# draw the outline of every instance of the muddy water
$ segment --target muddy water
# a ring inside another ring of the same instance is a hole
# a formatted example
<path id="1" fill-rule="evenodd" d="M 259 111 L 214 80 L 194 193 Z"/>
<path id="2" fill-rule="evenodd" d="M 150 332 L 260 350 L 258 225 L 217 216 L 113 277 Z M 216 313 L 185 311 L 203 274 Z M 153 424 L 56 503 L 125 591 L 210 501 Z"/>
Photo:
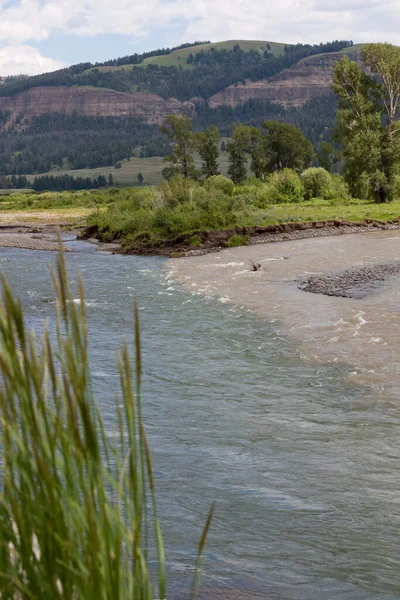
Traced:
<path id="1" fill-rule="evenodd" d="M 184 284 L 185 288 L 195 293 L 219 297 L 219 302 L 246 307 L 267 320 L 276 324 L 282 332 L 300 341 L 300 352 L 305 360 L 326 364 L 342 362 L 354 368 L 347 376 L 351 382 L 371 385 L 371 393 L 386 400 L 400 398 L 400 276 L 391 276 L 368 292 L 367 297 L 362 299 L 343 298 L 309 293 L 299 289 L 299 283 L 313 275 L 329 274 L 355 267 L 400 262 L 400 236 L 398 231 L 393 231 L 295 241 L 231 249 L 215 254 L 174 261 L 169 274 Z M 251 261 L 261 264 L 262 270 L 251 272 Z"/>

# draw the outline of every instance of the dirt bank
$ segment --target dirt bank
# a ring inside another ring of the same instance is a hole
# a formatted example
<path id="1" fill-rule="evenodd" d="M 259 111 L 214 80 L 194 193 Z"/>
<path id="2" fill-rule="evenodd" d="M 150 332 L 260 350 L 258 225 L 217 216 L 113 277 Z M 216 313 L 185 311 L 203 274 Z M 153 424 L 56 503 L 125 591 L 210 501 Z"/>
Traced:
<path id="1" fill-rule="evenodd" d="M 124 247 L 116 251 L 126 254 L 155 255 L 167 256 L 174 258 L 189 256 L 197 256 L 219 251 L 227 247 L 232 237 L 236 235 L 241 236 L 251 245 L 318 237 L 356 233 L 362 233 L 383 230 L 391 230 L 398 229 L 400 217 L 390 222 L 367 220 L 359 222 L 353 222 L 341 220 L 320 221 L 300 223 L 285 223 L 276 225 L 241 227 L 215 231 L 200 231 L 179 236 L 174 239 L 161 242 L 156 246 L 149 241 L 138 242 L 135 246 Z M 97 226 L 92 226 L 85 229 L 80 236 L 83 239 L 95 238 L 103 242 L 110 241 L 115 243 L 118 239 L 118 233 L 112 237 L 105 237 L 98 231 Z M 192 242 L 196 235 L 196 247 Z"/>

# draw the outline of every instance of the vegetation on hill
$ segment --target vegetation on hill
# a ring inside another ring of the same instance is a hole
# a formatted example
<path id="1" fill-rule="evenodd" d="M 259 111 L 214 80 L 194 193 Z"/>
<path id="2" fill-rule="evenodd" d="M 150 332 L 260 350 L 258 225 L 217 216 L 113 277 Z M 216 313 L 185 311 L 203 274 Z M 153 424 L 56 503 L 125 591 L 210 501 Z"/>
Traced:
<path id="1" fill-rule="evenodd" d="M 123 117 L 112 117 L 104 116 L 90 117 L 76 113 L 70 115 L 53 113 L 35 116 L 27 122 L 20 119 L 0 137 L 0 175 L 45 173 L 54 167 L 76 169 L 114 166 L 119 160 L 131 156 L 138 147 L 142 156 L 161 156 L 170 150 L 167 141 L 160 135 L 158 126 L 146 124 L 141 120 L 131 116 Z"/>
<path id="2" fill-rule="evenodd" d="M 246 125 L 259 126 L 268 118 L 298 125 L 316 147 L 323 140 L 330 142 L 336 106 L 334 97 L 313 99 L 300 109 L 285 110 L 282 106 L 270 102 L 250 100 L 234 108 L 223 106 L 211 110 L 206 100 L 213 94 L 232 84 L 243 82 L 248 78 L 256 80 L 275 75 L 305 57 L 316 54 L 344 50 L 351 47 L 352 42 L 340 41 L 317 45 L 288 45 L 269 42 L 238 42 L 232 41 L 215 44 L 186 44 L 176 49 L 168 49 L 116 59 L 100 65 L 83 64 L 33 77 L 9 77 L 0 88 L 0 95 L 7 96 L 38 86 L 81 86 L 119 90 L 126 93 L 149 92 L 158 94 L 165 98 L 176 97 L 183 101 L 196 97 L 206 101 L 196 102 L 193 120 L 194 129 L 203 130 L 212 125 L 217 125 L 223 135 L 230 136 L 233 122 L 241 122 Z M 121 160 L 139 152 L 141 156 L 163 156 L 169 152 L 169 145 L 160 135 L 156 126 L 147 124 L 134 116 L 119 117 L 49 114 L 27 118 L 0 111 L 0 126 L 3 130 L 0 139 L 0 175 L 43 174 L 54 168 L 89 169 L 114 165 Z M 191 68 L 184 70 L 181 65 L 172 64 L 178 58 Z"/>
<path id="3" fill-rule="evenodd" d="M 182 50 L 191 49 L 196 47 L 205 45 L 211 43 L 208 41 L 196 41 L 192 43 L 184 43 L 175 47 L 158 49 L 140 54 L 136 53 L 132 55 L 128 55 L 100 63 L 96 63 L 95 67 L 100 66 L 104 67 L 108 66 L 117 67 L 115 66 L 136 65 L 141 64 L 147 60 L 156 57 L 168 56 Z"/>
<path id="4" fill-rule="evenodd" d="M 212 47 L 193 54 L 193 69 L 185 69 L 175 66 L 161 66 L 151 63 L 145 68 L 136 65 L 128 69 L 105 71 L 90 64 L 84 64 L 33 77 L 9 78 L 0 88 L 0 96 L 10 96 L 33 87 L 44 86 L 71 86 L 75 85 L 108 88 L 127 93 L 140 90 L 154 93 L 166 98 L 174 97 L 183 101 L 195 97 L 206 99 L 221 90 L 237 82 L 244 82 L 247 78 L 258 80 L 270 77 L 295 64 L 304 57 L 329 52 L 335 52 L 353 44 L 349 41 L 336 41 L 323 44 L 286 46 L 283 55 L 277 56 L 266 49 L 263 55 L 256 49 L 243 50 L 238 43 L 231 49 L 220 49 Z"/>

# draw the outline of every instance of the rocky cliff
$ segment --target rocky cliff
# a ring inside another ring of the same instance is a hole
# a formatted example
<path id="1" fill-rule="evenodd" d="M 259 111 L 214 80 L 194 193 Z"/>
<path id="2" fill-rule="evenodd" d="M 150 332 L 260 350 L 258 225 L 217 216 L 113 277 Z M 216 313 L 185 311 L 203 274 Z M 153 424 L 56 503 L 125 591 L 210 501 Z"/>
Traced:
<path id="1" fill-rule="evenodd" d="M 302 60 L 292 67 L 271 78 L 258 81 L 247 80 L 245 84 L 240 84 L 233 85 L 209 98 L 209 106 L 214 107 L 224 105 L 235 106 L 251 99 L 260 100 L 266 100 L 282 105 L 286 108 L 303 106 L 307 101 L 313 98 L 332 94 L 331 86 L 334 63 L 343 57 L 343 53 L 329 53 L 331 54 L 316 55 Z M 356 50 L 347 53 L 352 60 L 358 60 L 359 54 Z"/>
<path id="2" fill-rule="evenodd" d="M 169 114 L 187 114 L 192 117 L 196 106 L 191 102 L 181 102 L 175 99 L 165 100 L 158 95 L 144 93 L 128 94 L 106 89 L 75 87 L 36 87 L 20 93 L 14 96 L 0 97 L 0 110 L 10 111 L 13 118 L 20 113 L 27 118 L 37 115 L 46 114 L 51 112 L 71 114 L 75 111 L 90 116 L 104 115 L 111 116 L 120 116 L 133 115 L 143 119 L 150 124 L 161 124 Z"/>

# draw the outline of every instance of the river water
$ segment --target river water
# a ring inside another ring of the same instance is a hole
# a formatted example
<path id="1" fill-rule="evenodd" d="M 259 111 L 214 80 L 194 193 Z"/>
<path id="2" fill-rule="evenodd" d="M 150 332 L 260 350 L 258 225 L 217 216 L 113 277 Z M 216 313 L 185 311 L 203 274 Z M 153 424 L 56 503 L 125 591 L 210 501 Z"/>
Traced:
<path id="1" fill-rule="evenodd" d="M 114 354 L 124 334 L 132 341 L 132 297 L 139 298 L 144 366 L 144 416 L 156 470 L 159 509 L 166 543 L 170 576 L 169 600 L 185 597 L 196 547 L 211 501 L 218 502 L 206 554 L 203 598 L 216 599 L 400 599 L 400 490 L 399 469 L 400 405 L 394 393 L 395 363 L 400 354 L 393 338 L 398 332 L 396 285 L 383 288 L 385 316 L 367 332 L 368 318 L 378 297 L 353 304 L 354 300 L 325 298 L 299 291 L 293 281 L 310 269 L 307 262 L 314 258 L 313 272 L 326 269 L 326 254 L 332 253 L 329 267 L 333 269 L 349 261 L 346 244 L 353 244 L 353 262 L 362 261 L 358 253 L 373 254 L 376 262 L 386 260 L 389 250 L 371 251 L 375 237 L 348 236 L 332 238 L 233 250 L 219 254 L 169 262 L 159 258 L 112 256 L 84 243 L 71 242 L 67 259 L 74 286 L 78 267 L 85 281 L 94 387 L 108 428 L 115 426 L 114 396 L 118 383 Z M 47 265 L 56 259 L 51 253 L 0 248 L 0 268 L 23 303 L 29 325 L 42 330 L 45 318 L 54 326 L 54 304 L 42 301 L 55 297 Z M 246 266 L 250 251 L 271 267 L 251 279 Z M 360 377 L 373 369 L 364 359 L 372 355 L 371 362 L 387 363 L 390 384 L 386 390 L 381 372 Z M 354 333 L 361 330 L 359 358 L 345 356 Z M 389 246 L 393 261 L 400 246 L 394 235 L 381 236 L 380 246 Z M 360 252 L 357 238 L 370 240 Z M 267 288 L 269 299 L 255 300 Z M 191 292 L 174 282 L 180 278 Z M 368 334 L 382 340 L 368 343 Z"/>

